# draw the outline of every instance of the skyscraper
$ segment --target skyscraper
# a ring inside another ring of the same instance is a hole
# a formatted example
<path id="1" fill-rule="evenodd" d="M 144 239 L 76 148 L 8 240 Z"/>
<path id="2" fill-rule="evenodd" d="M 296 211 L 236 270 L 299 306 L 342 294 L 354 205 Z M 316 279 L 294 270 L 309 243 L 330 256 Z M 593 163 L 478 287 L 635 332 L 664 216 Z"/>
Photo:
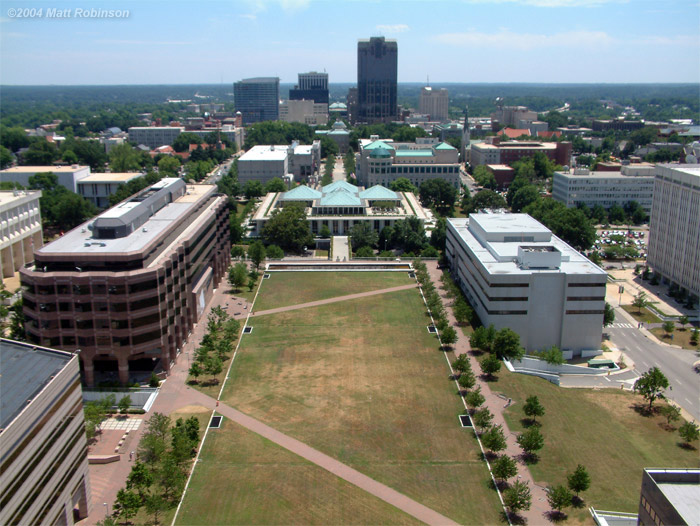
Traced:
<path id="1" fill-rule="evenodd" d="M 234 101 L 236 110 L 241 112 L 244 125 L 264 121 L 275 121 L 279 119 L 279 77 L 259 77 L 257 78 L 244 79 L 234 83 Z"/>
<path id="2" fill-rule="evenodd" d="M 419 113 L 426 115 L 430 115 L 430 121 L 446 122 L 448 118 L 448 111 L 449 97 L 447 89 L 435 89 L 430 86 L 426 86 L 422 88 L 419 100 Z"/>
<path id="3" fill-rule="evenodd" d="M 328 73 L 308 72 L 310 73 L 298 73 L 298 83 L 294 88 L 290 89 L 289 96 L 289 100 L 312 100 L 317 103 L 323 103 L 328 104 L 329 100 L 328 81 Z"/>
<path id="4" fill-rule="evenodd" d="M 395 40 L 387 40 L 383 37 L 373 37 L 368 40 L 363 39 L 358 42 L 358 110 L 357 121 L 370 123 L 379 122 L 390 122 L 398 118 L 397 99 L 397 67 L 398 47 Z"/>

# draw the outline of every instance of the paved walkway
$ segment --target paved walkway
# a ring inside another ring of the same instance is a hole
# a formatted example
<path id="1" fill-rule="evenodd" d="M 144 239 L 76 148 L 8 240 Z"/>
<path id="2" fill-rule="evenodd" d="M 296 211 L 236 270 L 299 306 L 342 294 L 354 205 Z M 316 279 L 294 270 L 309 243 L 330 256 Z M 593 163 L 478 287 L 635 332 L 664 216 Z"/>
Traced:
<path id="1" fill-rule="evenodd" d="M 548 522 L 546 514 L 550 510 L 543 487 L 536 484 L 527 466 L 520 458 L 522 451 L 516 442 L 517 434 L 510 431 L 503 416 L 504 408 L 506 401 L 495 394 L 491 389 L 489 383 L 482 380 L 477 373 L 480 369 L 480 365 L 474 356 L 469 353 L 471 349 L 468 339 L 460 329 L 457 329 L 458 341 L 453 347 L 455 357 L 463 354 L 467 355 L 477 378 L 477 386 L 481 386 L 481 391 L 486 400 L 483 406 L 488 408 L 494 416 L 493 424 L 502 426 L 506 437 L 507 447 L 503 453 L 510 455 L 517 460 L 518 468 L 518 479 L 527 483 L 530 488 L 532 497 L 532 505 L 529 511 L 520 514 L 531 525 L 536 525 Z M 453 327 L 457 325 L 451 306 L 451 299 L 447 298 L 445 291 L 440 288 L 442 271 L 438 269 L 436 261 L 427 261 L 426 265 L 431 279 L 436 286 L 445 306 L 448 321 Z M 505 371 L 500 374 L 507 374 Z"/>
<path id="2" fill-rule="evenodd" d="M 333 261 L 337 261 L 344 262 L 350 261 L 350 255 L 349 236 L 336 236 L 338 235 L 332 237 L 332 257 Z"/>
<path id="3" fill-rule="evenodd" d="M 346 181 L 346 174 L 344 166 L 343 157 L 339 155 L 336 159 L 332 175 L 333 182 L 342 181 Z"/>
<path id="4" fill-rule="evenodd" d="M 273 314 L 294 310 L 307 308 L 355 299 L 410 289 L 417 288 L 418 284 L 412 284 L 399 286 L 360 293 L 335 297 L 326 299 L 288 306 L 265 310 L 251 313 L 251 317 Z"/>

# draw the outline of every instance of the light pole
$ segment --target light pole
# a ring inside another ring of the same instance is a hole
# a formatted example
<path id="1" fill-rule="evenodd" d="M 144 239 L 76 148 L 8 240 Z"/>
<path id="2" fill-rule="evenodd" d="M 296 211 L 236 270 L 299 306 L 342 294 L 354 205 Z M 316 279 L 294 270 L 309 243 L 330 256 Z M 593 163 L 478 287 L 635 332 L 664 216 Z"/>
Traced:
<path id="1" fill-rule="evenodd" d="M 108 515 L 108 504 L 109 503 L 105 502 L 103 504 L 105 508 L 105 517 L 109 516 Z"/>

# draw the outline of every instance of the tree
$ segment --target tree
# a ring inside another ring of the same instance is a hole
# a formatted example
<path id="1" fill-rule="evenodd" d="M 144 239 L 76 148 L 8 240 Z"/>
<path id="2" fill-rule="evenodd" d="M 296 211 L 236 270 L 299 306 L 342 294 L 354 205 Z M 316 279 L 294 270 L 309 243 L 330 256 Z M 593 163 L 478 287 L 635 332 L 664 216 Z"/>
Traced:
<path id="1" fill-rule="evenodd" d="M 237 245 L 233 245 L 231 249 L 231 257 L 234 259 L 245 259 L 245 255 L 246 255 L 245 249 L 241 246 Z"/>
<path id="2" fill-rule="evenodd" d="M 58 158 L 58 151 L 54 144 L 48 142 L 43 138 L 39 138 L 31 143 L 28 149 L 21 156 L 23 164 L 43 166 L 50 165 Z"/>
<path id="3" fill-rule="evenodd" d="M 85 430 L 87 439 L 89 440 L 95 437 L 102 421 L 106 418 L 106 414 L 102 405 L 102 404 L 95 402 L 86 402 L 83 407 L 84 411 Z"/>
<path id="4" fill-rule="evenodd" d="M 686 328 L 685 326 L 688 325 L 689 321 L 689 320 L 688 316 L 684 315 L 681 315 L 678 319 L 679 323 L 680 323 L 683 330 L 687 329 Z"/>
<path id="5" fill-rule="evenodd" d="M 498 184 L 492 171 L 488 169 L 485 165 L 479 165 L 474 168 L 472 175 L 476 182 L 481 186 L 493 190 L 497 190 Z"/>
<path id="6" fill-rule="evenodd" d="M 449 347 L 457 342 L 458 337 L 456 332 L 454 328 L 449 326 L 442 331 L 441 335 L 441 340 L 443 345 Z"/>
<path id="7" fill-rule="evenodd" d="M 554 487 L 550 487 L 547 493 L 547 500 L 552 509 L 560 513 L 562 509 L 571 506 L 573 496 L 570 490 L 566 487 L 562 485 L 559 485 Z"/>
<path id="8" fill-rule="evenodd" d="M 424 206 L 433 207 L 440 213 L 444 215 L 450 212 L 454 208 L 454 204 L 457 194 L 457 190 L 444 179 L 429 179 L 421 183 L 419 190 L 420 199 Z"/>
<path id="9" fill-rule="evenodd" d="M 684 441 L 684 443 L 689 445 L 700 438 L 700 427 L 694 422 L 686 422 L 679 427 L 679 434 Z"/>
<path id="10" fill-rule="evenodd" d="M 615 319 L 615 312 L 612 306 L 607 302 L 605 301 L 603 326 L 606 327 L 610 326 L 614 323 Z"/>
<path id="11" fill-rule="evenodd" d="M 476 328 L 470 337 L 470 344 L 472 348 L 487 352 L 491 351 L 494 339 L 495 339 L 496 331 L 493 325 L 491 325 L 487 328 L 482 326 Z"/>
<path id="12" fill-rule="evenodd" d="M 459 376 L 458 383 L 460 387 L 465 390 L 469 390 L 469 389 L 473 388 L 476 382 L 476 379 L 472 371 L 466 371 Z"/>
<path id="13" fill-rule="evenodd" d="M 453 312 L 456 320 L 458 324 L 463 325 L 467 324 L 472 318 L 474 314 L 473 310 L 465 300 L 460 296 L 455 302 L 453 306 Z"/>
<path id="14" fill-rule="evenodd" d="M 374 251 L 371 247 L 367 246 L 361 246 L 355 253 L 355 257 L 362 258 L 371 258 L 375 257 L 375 255 Z"/>
<path id="15" fill-rule="evenodd" d="M 700 339 L 700 329 L 694 329 L 693 331 L 690 340 L 691 344 L 696 345 L 698 345 L 698 343 Z"/>
<path id="16" fill-rule="evenodd" d="M 520 338 L 518 334 L 511 329 L 506 327 L 500 330 L 496 335 L 493 342 L 493 348 L 499 358 L 509 360 L 522 358 L 524 351 L 520 345 Z"/>
<path id="17" fill-rule="evenodd" d="M 411 185 L 410 181 L 406 178 L 401 177 L 396 179 L 390 183 L 389 187 L 392 191 L 399 192 L 404 192 L 417 193 L 418 189 L 412 184 Z"/>
<path id="18" fill-rule="evenodd" d="M 223 364 L 221 358 L 217 355 L 213 355 L 206 358 L 204 362 L 204 372 L 214 377 L 223 371 Z"/>
<path id="19" fill-rule="evenodd" d="M 517 480 L 512 486 L 503 492 L 503 497 L 504 503 L 511 513 L 517 513 L 523 510 L 529 510 L 531 505 L 531 493 L 527 484 L 519 480 Z"/>
<path id="20" fill-rule="evenodd" d="M 621 224 L 625 222 L 626 216 L 624 209 L 620 205 L 614 204 L 609 209 L 607 213 L 609 222 L 615 224 Z"/>
<path id="21" fill-rule="evenodd" d="M 490 426 L 493 419 L 493 415 L 487 407 L 483 407 L 474 413 L 472 417 L 475 426 L 476 426 L 482 430 Z"/>
<path id="22" fill-rule="evenodd" d="M 669 384 L 668 380 L 662 372 L 657 367 L 653 367 L 636 380 L 634 387 L 634 391 L 642 395 L 649 403 L 648 412 L 652 411 L 653 402 L 658 398 L 665 399 L 664 392 L 667 387 L 668 389 Z"/>
<path id="23" fill-rule="evenodd" d="M 537 354 L 540 357 L 547 363 L 550 364 L 561 365 L 565 362 L 562 351 L 555 345 Z"/>
<path id="24" fill-rule="evenodd" d="M 128 524 L 129 518 L 135 514 L 142 505 L 142 501 L 140 497 L 137 493 L 122 488 L 118 491 L 115 503 L 114 504 L 115 513 L 120 517 L 124 517 L 125 524 Z"/>
<path id="25" fill-rule="evenodd" d="M 138 450 L 139 458 L 144 462 L 149 465 L 152 471 L 155 470 L 157 463 L 161 460 L 167 449 L 167 445 L 171 421 L 169 417 L 160 413 L 154 413 L 146 422 L 146 428 L 139 443 Z"/>
<path id="26" fill-rule="evenodd" d="M 284 252 L 279 246 L 272 244 L 266 248 L 267 257 L 271 259 L 280 259 L 284 258 Z"/>
<path id="27" fill-rule="evenodd" d="M 252 291 L 255 286 L 257 282 L 256 278 L 250 277 L 248 281 L 247 286 L 249 290 L 249 292 L 253 292 Z"/>
<path id="28" fill-rule="evenodd" d="M 503 429 L 501 425 L 493 426 L 481 435 L 481 440 L 485 448 L 495 453 L 506 449 L 507 445 Z"/>
<path id="29" fill-rule="evenodd" d="M 244 185 L 243 189 L 245 197 L 248 200 L 263 196 L 264 194 L 264 189 L 261 182 L 257 180 L 248 180 Z"/>
<path id="30" fill-rule="evenodd" d="M 190 132 L 183 132 L 178 135 L 173 142 L 172 147 L 176 152 L 185 152 L 189 150 L 190 144 L 194 144 L 201 145 L 203 142 L 202 138 L 195 134 Z"/>
<path id="31" fill-rule="evenodd" d="M 135 490 L 143 502 L 146 498 L 148 489 L 152 486 L 154 479 L 153 473 L 149 470 L 145 464 L 137 460 L 133 465 L 130 473 L 127 478 L 126 487 L 127 490 Z"/>
<path id="32" fill-rule="evenodd" d="M 189 375 L 193 377 L 196 384 L 197 380 L 198 382 L 198 377 L 202 375 L 203 371 L 201 365 L 198 361 L 194 361 L 191 365 L 189 369 Z"/>
<path id="33" fill-rule="evenodd" d="M 264 226 L 261 234 L 263 239 L 269 244 L 274 244 L 279 246 L 286 251 L 290 251 L 301 254 L 303 247 L 312 245 L 313 239 L 306 216 L 306 213 L 303 207 L 295 205 L 275 209 Z"/>
<path id="34" fill-rule="evenodd" d="M 638 309 L 638 313 L 642 314 L 641 313 L 641 309 L 647 307 L 649 303 L 646 293 L 644 291 L 640 291 L 634 298 L 632 305 Z"/>
<path id="35" fill-rule="evenodd" d="M 458 356 L 458 357 L 452 364 L 452 368 L 460 373 L 463 373 L 472 369 L 468 359 L 467 354 L 463 354 Z"/>
<path id="36" fill-rule="evenodd" d="M 66 191 L 61 197 L 52 210 L 55 223 L 59 225 L 66 230 L 74 228 L 96 214 L 97 210 L 92 203 L 76 193 Z"/>
<path id="37" fill-rule="evenodd" d="M 330 238 L 331 236 L 331 232 L 329 227 L 325 224 L 323 224 L 320 229 L 319 232 L 319 237 L 324 238 Z"/>
<path id="38" fill-rule="evenodd" d="M 245 263 L 239 261 L 236 265 L 229 267 L 228 276 L 228 280 L 231 285 L 235 290 L 239 290 L 246 283 L 247 277 L 247 267 Z"/>
<path id="39" fill-rule="evenodd" d="M 541 449 L 544 445 L 544 438 L 538 427 L 532 426 L 518 436 L 517 442 L 526 454 L 532 457 L 536 456 L 535 452 Z"/>
<path id="40" fill-rule="evenodd" d="M 481 406 L 485 402 L 485 398 L 481 392 L 481 388 L 477 386 L 477 389 L 470 391 L 465 397 L 465 402 L 469 408 L 475 409 Z"/>
<path id="41" fill-rule="evenodd" d="M 520 212 L 524 208 L 540 199 L 539 191 L 535 185 L 529 185 L 522 188 L 516 192 L 512 200 L 512 212 Z"/>
<path id="42" fill-rule="evenodd" d="M 532 418 L 533 423 L 536 423 L 536 417 L 545 415 L 545 409 L 540 403 L 538 397 L 533 395 L 527 398 L 523 410 L 527 416 Z"/>
<path id="43" fill-rule="evenodd" d="M 471 200 L 468 212 L 470 213 L 485 209 L 495 209 L 506 208 L 507 204 L 504 198 L 499 194 L 491 190 L 481 190 L 472 197 Z"/>
<path id="44" fill-rule="evenodd" d="M 266 183 L 264 189 L 266 193 L 275 192 L 284 192 L 287 190 L 287 186 L 281 178 L 275 177 Z"/>
<path id="45" fill-rule="evenodd" d="M 9 149 L 5 148 L 4 146 L 0 146 L 0 169 L 4 169 L 8 167 L 12 164 L 13 160 L 13 156 Z"/>
<path id="46" fill-rule="evenodd" d="M 133 148 L 130 144 L 125 143 L 113 146 L 109 153 L 110 167 L 113 172 L 131 172 L 141 170 L 140 156 L 138 151 Z M 66 154 L 69 152 L 64 152 L 63 158 L 67 163 Z M 68 151 L 74 155 L 73 151 Z"/>
<path id="47" fill-rule="evenodd" d="M 371 248 L 376 248 L 378 240 L 378 235 L 377 233 L 368 222 L 360 222 L 352 227 L 350 231 L 351 243 L 354 250 L 356 251 L 362 247 L 367 246 Z"/>
<path id="48" fill-rule="evenodd" d="M 584 466 L 579 464 L 576 468 L 567 478 L 568 488 L 575 493 L 577 498 L 579 493 L 589 489 L 591 482 L 590 476 Z"/>
<path id="49" fill-rule="evenodd" d="M 118 409 L 120 413 L 125 414 L 128 410 L 131 405 L 132 401 L 130 396 L 129 395 L 125 395 L 119 400 L 118 405 Z"/>
<path id="50" fill-rule="evenodd" d="M 181 165 L 180 161 L 178 158 L 171 156 L 165 156 L 158 161 L 158 172 L 166 177 L 170 176 L 174 177 L 177 176 Z"/>
<path id="51" fill-rule="evenodd" d="M 439 217 L 434 228 L 431 233 L 430 240 L 431 245 L 436 249 L 444 251 L 446 242 L 447 222 L 446 218 L 442 217 Z"/>
<path id="52" fill-rule="evenodd" d="M 674 322 L 669 320 L 663 323 L 662 327 L 665 333 L 669 336 L 674 332 L 675 328 L 675 324 Z"/>
<path id="53" fill-rule="evenodd" d="M 491 354 L 481 361 L 481 368 L 483 373 L 489 378 L 493 378 L 495 374 L 499 372 L 501 368 L 501 361 L 495 354 Z"/>
<path id="54" fill-rule="evenodd" d="M 511 457 L 505 454 L 500 456 L 491 465 L 491 469 L 494 477 L 498 480 L 505 482 L 517 474 L 517 462 Z"/>
<path id="55" fill-rule="evenodd" d="M 168 508 L 168 503 L 161 495 L 157 494 L 151 494 L 146 497 L 144 505 L 146 510 L 149 514 L 153 515 L 154 522 L 155 526 L 159 524 L 159 515 L 165 512 Z"/>
<path id="56" fill-rule="evenodd" d="M 256 269 L 259 269 L 261 264 L 266 258 L 266 251 L 264 245 L 259 241 L 255 241 L 251 243 L 248 249 L 248 257 L 253 263 Z"/>

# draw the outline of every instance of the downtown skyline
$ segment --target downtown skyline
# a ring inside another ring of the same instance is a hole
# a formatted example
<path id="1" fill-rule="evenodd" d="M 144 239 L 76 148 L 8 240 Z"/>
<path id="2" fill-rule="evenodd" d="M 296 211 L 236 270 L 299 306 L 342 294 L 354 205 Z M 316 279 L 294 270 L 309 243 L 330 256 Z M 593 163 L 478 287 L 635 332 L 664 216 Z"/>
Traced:
<path id="1" fill-rule="evenodd" d="M 4 85 L 195 84 L 231 83 L 239 79 L 260 76 L 279 76 L 282 83 L 294 83 L 300 71 L 328 71 L 330 83 L 357 82 L 357 40 L 379 35 L 398 42 L 398 82 L 448 83 L 513 82 L 549 83 L 694 83 L 700 81 L 700 33 L 697 22 L 700 11 L 698 0 L 670 0 L 663 5 L 647 0 L 484 0 L 404 2 L 357 0 L 334 3 L 322 0 L 242 0 L 232 4 L 215 1 L 195 6 L 190 3 L 153 1 L 145 3 L 125 1 L 80 3 L 35 1 L 5 2 L 0 10 L 0 83 Z M 122 18 L 76 18 L 76 9 L 92 8 L 128 11 Z M 10 17 L 10 9 L 32 9 L 43 10 L 43 15 L 31 18 Z M 70 17 L 62 19 L 46 16 L 49 9 L 72 10 Z"/>

